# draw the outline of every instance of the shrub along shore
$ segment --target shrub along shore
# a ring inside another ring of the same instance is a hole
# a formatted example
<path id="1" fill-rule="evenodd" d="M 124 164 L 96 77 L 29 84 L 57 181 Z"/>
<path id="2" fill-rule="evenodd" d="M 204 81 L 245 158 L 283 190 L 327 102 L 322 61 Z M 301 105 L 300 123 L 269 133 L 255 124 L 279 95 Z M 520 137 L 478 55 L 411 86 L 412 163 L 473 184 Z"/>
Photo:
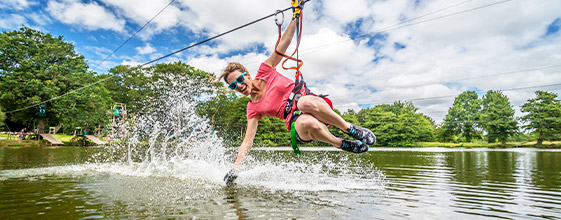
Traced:
<path id="1" fill-rule="evenodd" d="M 545 141 L 542 145 L 538 145 L 536 141 L 530 142 L 508 142 L 504 144 L 500 143 L 475 142 L 469 143 L 458 143 L 436 142 L 416 142 L 413 146 L 403 147 L 395 147 L 398 148 L 432 147 L 461 148 L 529 148 L 552 149 L 561 149 L 561 141 Z M 42 140 L 8 140 L 6 135 L 0 134 L 0 147 L 30 147 L 47 146 L 46 141 Z M 62 146 L 77 146 L 80 144 L 76 141 L 72 141 L 72 136 L 68 135 L 54 135 L 65 144 Z M 385 147 L 387 146 L 374 145 L 373 148 L 381 147 Z"/>

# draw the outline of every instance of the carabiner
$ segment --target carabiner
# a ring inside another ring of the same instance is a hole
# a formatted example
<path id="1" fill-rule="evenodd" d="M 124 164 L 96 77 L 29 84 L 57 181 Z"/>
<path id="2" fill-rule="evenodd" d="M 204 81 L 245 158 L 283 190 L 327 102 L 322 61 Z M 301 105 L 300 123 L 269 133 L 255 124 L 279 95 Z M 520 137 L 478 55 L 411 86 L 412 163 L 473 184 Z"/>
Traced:
<path id="1" fill-rule="evenodd" d="M 284 12 L 280 10 L 277 10 L 275 14 L 275 22 L 277 25 L 278 26 L 282 26 L 282 25 L 284 22 Z M 282 14 L 282 19 L 279 25 L 278 21 L 279 20 L 278 18 L 278 14 Z"/>

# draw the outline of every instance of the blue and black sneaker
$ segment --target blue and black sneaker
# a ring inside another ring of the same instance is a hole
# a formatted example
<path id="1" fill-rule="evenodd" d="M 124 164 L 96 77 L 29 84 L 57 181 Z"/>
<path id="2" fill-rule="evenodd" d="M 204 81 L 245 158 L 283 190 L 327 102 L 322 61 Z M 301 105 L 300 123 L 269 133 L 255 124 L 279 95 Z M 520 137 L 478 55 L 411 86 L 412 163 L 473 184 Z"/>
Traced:
<path id="1" fill-rule="evenodd" d="M 346 133 L 352 137 L 358 140 L 362 140 L 367 145 L 372 145 L 376 143 L 376 138 L 374 134 L 369 130 L 365 128 L 351 124 L 350 128 L 348 129 L 347 129 Z"/>
<path id="2" fill-rule="evenodd" d="M 353 140 L 341 139 L 342 141 L 341 149 L 349 152 L 356 153 L 361 153 L 365 152 L 369 150 L 369 146 L 363 143 L 362 141 L 358 140 Z"/>

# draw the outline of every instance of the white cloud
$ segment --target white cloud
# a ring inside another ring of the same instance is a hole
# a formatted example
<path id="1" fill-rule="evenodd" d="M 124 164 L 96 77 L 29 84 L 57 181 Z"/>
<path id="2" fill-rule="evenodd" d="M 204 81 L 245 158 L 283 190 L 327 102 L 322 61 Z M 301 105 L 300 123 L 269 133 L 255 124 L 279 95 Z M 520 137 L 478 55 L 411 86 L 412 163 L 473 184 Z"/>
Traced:
<path id="1" fill-rule="evenodd" d="M 234 56 L 223 59 L 218 58 L 216 55 L 212 56 L 192 57 L 188 59 L 187 64 L 188 64 L 206 72 L 213 73 L 217 77 L 221 75 L 224 69 L 229 62 L 238 62 L 242 64 L 247 68 L 248 72 L 252 77 L 256 74 L 258 69 L 262 62 L 266 60 L 268 57 L 262 54 L 252 53 L 246 53 L 248 54 L 238 55 Z"/>
<path id="2" fill-rule="evenodd" d="M 549 68 L 490 77 L 479 77 L 486 75 L 553 65 L 561 63 L 561 32 L 544 38 L 547 26 L 554 20 L 560 17 L 561 1 L 555 0 L 531 1 L 512 1 L 435 20 L 428 20 L 474 8 L 491 3 L 484 0 L 463 1 L 435 0 L 424 0 L 416 5 L 416 1 L 404 0 L 380 1 L 350 0 L 342 3 L 335 1 L 312 1 L 307 3 L 304 13 L 304 29 L 299 55 L 304 61 L 302 72 L 310 87 L 318 93 L 329 93 L 336 107 L 343 111 L 348 108 L 357 110 L 358 106 L 391 103 L 396 100 L 412 100 L 422 111 L 440 122 L 456 95 L 466 90 L 474 89 L 483 94 L 490 89 L 499 90 L 561 82 L 561 68 Z M 137 64 L 145 59 L 144 54 L 150 54 L 150 59 L 157 58 L 165 47 L 170 47 L 171 37 L 159 35 L 157 39 L 152 37 L 157 34 L 167 32 L 178 40 L 177 47 L 168 51 L 180 49 L 187 43 L 183 39 L 202 39 L 214 36 L 289 6 L 286 1 L 231 1 L 209 0 L 181 0 L 173 3 L 138 35 L 144 42 L 140 45 L 135 45 L 138 55 L 123 58 L 122 64 Z M 167 62 L 182 60 L 199 69 L 219 75 L 228 62 L 239 62 L 245 65 L 251 73 L 255 73 L 260 65 L 273 51 L 277 36 L 277 28 L 272 18 L 263 21 L 221 37 L 208 44 L 201 45 L 162 61 Z M 91 30 L 104 29 L 125 33 L 125 18 L 129 24 L 143 25 L 167 4 L 168 0 L 144 0 L 138 1 L 116 0 L 102 0 L 103 4 L 92 3 L 86 4 L 69 0 L 59 0 L 48 3 L 47 11 L 57 20 Z M 351 39 L 358 35 L 371 34 L 417 16 L 424 16 L 414 22 L 426 22 L 385 32 L 382 37 L 366 36 L 360 39 Z M 535 95 L 531 90 L 504 91 L 519 114 L 518 106 Z M 0 26 L 8 26 L 26 22 L 26 18 L 11 14 L 12 18 L 0 20 Z M 279 65 L 277 69 L 280 73 L 292 79 L 295 71 L 284 71 Z M 194 36 L 183 36 L 176 33 L 186 33 L 179 29 L 185 29 Z M 288 24 L 291 13 L 287 11 L 284 27 Z M 394 42 L 406 46 L 399 50 L 394 47 Z M 543 90 L 560 92 L 558 88 L 547 87 Z M 288 51 L 292 51 L 295 44 L 294 40 Z M 39 24 L 36 18 L 26 17 Z M 448 98 L 432 98 L 430 97 L 453 96 Z M 373 47 L 372 40 L 377 40 L 377 45 Z M 446 8 L 438 13 L 433 12 Z"/>
<path id="3" fill-rule="evenodd" d="M 484 93 L 490 89 L 505 89 L 544 84 L 544 82 L 561 82 L 559 68 L 546 69 L 488 77 L 481 76 L 557 64 L 561 59 L 561 38 L 559 33 L 545 40 L 541 39 L 548 25 L 559 16 L 561 2 L 552 0 L 536 3 L 514 1 L 397 29 L 384 33 L 386 39 L 378 39 L 381 46 L 374 49 L 367 38 L 351 40 L 348 32 L 350 23 L 358 26 L 353 30 L 357 35 L 370 33 L 392 27 L 405 20 L 428 14 L 414 22 L 431 19 L 481 6 L 490 3 L 482 0 L 455 2 L 440 0 L 423 0 L 419 6 L 408 0 L 384 1 L 371 1 L 352 0 L 342 5 L 329 1 L 319 3 L 311 2 L 306 6 L 304 29 L 300 53 L 304 61 L 302 71 L 310 87 L 319 93 L 329 93 L 336 107 L 356 109 L 359 105 L 390 103 L 397 100 L 413 100 L 420 110 L 439 121 L 444 117 L 455 96 L 464 91 L 475 89 Z M 237 55 L 223 59 L 237 61 L 249 66 L 252 72 L 271 54 L 276 38 L 276 29 L 271 19 L 219 39 L 219 45 L 212 48 L 205 46 L 194 49 L 205 56 L 189 58 L 190 64 L 215 73 L 220 71 L 227 63 L 216 57 L 215 53 L 225 53 L 259 44 L 264 45 L 268 51 L 263 54 Z M 190 18 L 199 22 L 181 23 L 195 32 L 205 30 L 211 35 L 222 32 L 257 18 L 255 11 L 271 12 L 286 5 L 276 2 L 269 6 L 259 2 L 255 9 L 247 10 L 249 2 L 183 1 L 181 5 L 190 9 Z M 505 92 L 516 108 L 533 95 L 533 89 L 523 92 Z M 293 71 L 284 71 L 278 65 L 277 70 L 288 78 L 293 78 Z M 406 46 L 398 51 L 393 47 L 396 42 Z M 381 59 L 374 63 L 376 56 Z M 522 48 L 531 43 L 531 47 Z M 470 77 L 479 77 L 466 81 Z M 432 13 L 443 8 L 439 13 Z M 456 79 L 464 80 L 447 82 Z"/>
<path id="4" fill-rule="evenodd" d="M 11 14 L 1 18 L 0 19 L 0 28 L 11 29 L 17 29 L 22 26 L 22 25 L 27 26 L 27 19 L 24 17 L 20 15 L 16 14 Z"/>
<path id="5" fill-rule="evenodd" d="M 527 85 L 539 85 L 545 82 L 560 82 L 559 69 L 539 70 L 495 77 L 460 81 L 452 85 L 437 83 L 450 91 L 442 91 L 429 87 L 405 88 L 411 85 L 428 84 L 449 79 L 456 79 L 525 69 L 556 64 L 561 59 L 556 51 L 561 51 L 559 38 L 541 42 L 533 48 L 521 49 L 519 47 L 533 41 L 543 35 L 547 25 L 559 15 L 555 12 L 561 9 L 560 4 L 553 1 L 546 1 L 539 4 L 523 3 L 507 4 L 443 19 L 396 30 L 388 33 L 386 42 L 378 52 L 387 58 L 374 65 L 363 65 L 367 70 L 355 77 L 359 81 L 376 88 L 378 92 L 366 92 L 366 96 L 373 97 L 368 101 L 361 104 L 376 103 L 378 98 L 382 100 L 412 99 L 426 97 L 436 97 L 448 94 L 454 95 L 466 90 L 476 88 L 485 92 L 490 89 L 506 89 L 520 87 Z M 401 16 L 414 17 L 452 4 L 439 1 L 427 1 L 427 7 L 416 11 L 410 6 L 402 11 L 407 14 L 394 13 L 386 15 L 381 11 L 374 16 L 387 25 L 378 23 L 376 30 L 395 24 Z M 435 99 L 430 103 L 423 101 L 414 101 L 422 110 L 439 121 L 445 113 L 434 113 L 434 105 L 446 111 L 447 107 L 438 103 L 451 103 L 452 99 Z M 514 97 L 508 92 L 515 109 L 531 96 L 532 92 L 520 93 L 521 97 Z M 336 45 L 326 47 L 321 51 L 335 50 L 345 57 L 346 53 Z M 465 5 L 455 11 L 465 10 L 487 2 L 475 1 L 470 5 Z M 394 41 L 406 45 L 405 49 L 397 51 L 393 48 Z M 338 79 L 336 83 L 342 88 L 347 81 Z M 326 59 L 325 63 L 335 63 L 339 65 L 336 60 Z M 327 64 L 324 72 L 334 68 Z M 447 13 L 441 13 L 433 16 L 439 16 Z M 379 4 L 390 4 L 386 1 Z M 355 66 L 349 63 L 345 66 Z M 514 14 L 519 16 L 506 16 Z"/>
<path id="6" fill-rule="evenodd" d="M 0 3 L 0 9 L 22 10 L 28 8 L 32 5 L 37 4 L 26 0 L 2 0 Z"/>
<path id="7" fill-rule="evenodd" d="M 169 0 L 140 0 L 136 1 L 124 0 L 102 0 L 103 3 L 113 8 L 122 16 L 126 18 L 133 23 L 142 26 L 148 22 L 170 2 Z M 148 40 L 155 34 L 160 33 L 165 30 L 168 30 L 177 26 L 178 22 L 183 19 L 187 19 L 184 12 L 173 4 L 169 6 L 153 20 L 151 21 L 150 25 L 146 26 L 138 35 L 142 40 Z M 192 20 L 188 21 L 192 23 Z"/>
<path id="8" fill-rule="evenodd" d="M 104 47 L 90 46 L 85 46 L 83 51 L 79 49 L 78 49 L 79 51 L 78 52 L 82 54 L 87 54 L 85 53 L 93 54 L 97 55 L 99 58 L 103 59 L 110 54 L 111 54 L 112 50 L 109 49 Z"/>
<path id="9" fill-rule="evenodd" d="M 100 60 L 87 60 L 88 65 L 92 71 L 96 72 L 99 74 L 107 74 L 110 69 L 119 65 L 120 65 L 120 63 L 109 60 L 103 61 L 102 63 L 102 59 L 98 59 Z"/>
<path id="10" fill-rule="evenodd" d="M 125 65 L 134 66 L 132 67 L 143 64 L 134 60 L 123 60 L 121 63 L 121 65 Z"/>
<path id="11" fill-rule="evenodd" d="M 46 9 L 52 17 L 66 24 L 77 25 L 81 28 L 84 28 L 90 30 L 104 29 L 109 30 L 120 32 L 124 31 L 125 21 L 116 17 L 111 11 L 96 3 L 83 4 L 78 1 L 70 0 L 66 0 L 64 1 L 50 1 Z"/>
<path id="12" fill-rule="evenodd" d="M 142 55 L 146 54 L 150 54 L 156 51 L 157 50 L 148 43 L 143 47 L 137 47 L 135 48 L 138 53 Z"/>
<path id="13" fill-rule="evenodd" d="M 323 7 L 324 16 L 334 18 L 335 21 L 339 23 L 344 24 L 351 22 L 364 17 L 368 17 L 371 13 L 370 8 L 374 2 L 365 0 L 347 0 L 343 2 L 339 1 L 323 1 Z M 315 3 L 311 2 L 307 5 L 313 4 Z M 305 9 L 307 13 L 307 8 L 305 8 Z"/>
<path id="14" fill-rule="evenodd" d="M 210 57 L 202 57 L 190 59 L 187 63 L 187 64 L 195 67 L 206 72 L 213 73 L 215 77 L 219 76 L 224 68 L 227 64 L 227 61 L 220 59 L 216 56 L 212 56 Z"/>
<path id="15" fill-rule="evenodd" d="M 50 17 L 43 12 L 35 12 L 27 15 L 29 19 L 30 19 L 35 23 L 38 25 L 43 26 L 44 26 L 51 23 L 52 22 Z"/>
<path id="16" fill-rule="evenodd" d="M 196 33 L 205 33 L 209 36 L 213 36 L 227 31 L 267 15 L 274 13 L 278 9 L 287 8 L 289 3 L 278 1 L 229 1 L 187 0 L 181 0 L 181 6 L 187 10 L 185 18 L 180 20 L 180 25 Z M 249 27 L 233 32 L 218 39 L 220 46 L 213 52 L 222 53 L 226 53 L 232 50 L 238 50 L 258 44 L 263 44 L 267 47 L 273 47 L 275 43 L 276 39 L 277 28 L 272 17 Z M 289 16 L 291 15 L 285 14 L 285 25 L 288 24 Z"/>

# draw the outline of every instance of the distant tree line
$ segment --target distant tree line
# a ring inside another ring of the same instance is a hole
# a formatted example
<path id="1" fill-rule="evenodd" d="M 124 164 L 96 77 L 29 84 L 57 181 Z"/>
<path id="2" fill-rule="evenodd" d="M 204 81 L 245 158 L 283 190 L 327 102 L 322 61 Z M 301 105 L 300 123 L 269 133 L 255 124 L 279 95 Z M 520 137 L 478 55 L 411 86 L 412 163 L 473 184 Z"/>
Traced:
<path id="1" fill-rule="evenodd" d="M 140 68 L 122 65 L 114 67 L 107 74 L 100 74 L 90 71 L 84 57 L 76 53 L 73 45 L 62 38 L 24 27 L 18 30 L 1 32 L 0 37 L 0 122 L 5 122 L 15 129 L 37 125 L 40 119 L 50 126 L 78 127 L 88 127 L 105 126 L 111 124 L 111 106 L 116 103 L 126 103 L 129 114 L 143 114 L 146 105 L 154 104 L 153 98 L 164 92 L 153 86 L 156 83 L 169 83 L 163 75 L 171 75 L 191 82 L 196 91 L 187 91 L 196 103 L 197 114 L 207 118 L 212 128 L 227 144 L 235 145 L 240 144 L 245 134 L 247 97 L 241 97 L 227 89 L 220 83 L 213 82 L 211 75 L 181 62 L 159 64 Z M 382 104 L 356 112 L 352 110 L 342 113 L 336 110 L 348 122 L 369 128 L 376 134 L 379 146 L 414 146 L 416 142 L 465 142 L 482 141 L 503 143 L 513 140 L 537 140 L 539 144 L 546 140 L 561 140 L 561 105 L 557 94 L 544 91 L 536 91 L 536 97 L 529 100 L 519 108 L 525 115 L 519 119 L 514 116 L 514 109 L 509 100 L 501 91 L 490 90 L 480 98 L 475 91 L 465 91 L 457 97 L 441 124 L 437 124 L 429 117 L 419 112 L 417 107 L 411 102 L 396 101 L 391 104 Z M 290 134 L 286 129 L 283 120 L 265 116 L 259 123 L 256 144 L 266 146 L 290 146 Z M 46 108 L 46 117 L 42 118 L 38 116 L 36 103 L 45 102 Z M 332 128 L 331 132 L 340 137 L 345 137 L 345 134 L 336 128 Z"/>
<path id="2" fill-rule="evenodd" d="M 530 99 L 526 103 L 521 106 L 521 112 L 527 113 L 525 116 L 521 117 L 522 127 L 519 128 L 518 121 L 514 116 L 514 110 L 510 104 L 509 99 L 502 92 L 490 90 L 480 99 L 475 91 L 466 91 L 459 95 L 455 100 L 453 105 L 449 110 L 442 125 L 438 128 L 438 136 L 440 141 L 465 142 L 470 142 L 475 139 L 479 139 L 484 138 L 488 143 L 500 142 L 504 143 L 510 139 L 521 134 L 521 128 L 536 135 L 535 139 L 540 145 L 545 140 L 559 140 L 561 131 L 561 105 L 556 94 L 543 91 L 535 91 L 536 98 Z"/>

